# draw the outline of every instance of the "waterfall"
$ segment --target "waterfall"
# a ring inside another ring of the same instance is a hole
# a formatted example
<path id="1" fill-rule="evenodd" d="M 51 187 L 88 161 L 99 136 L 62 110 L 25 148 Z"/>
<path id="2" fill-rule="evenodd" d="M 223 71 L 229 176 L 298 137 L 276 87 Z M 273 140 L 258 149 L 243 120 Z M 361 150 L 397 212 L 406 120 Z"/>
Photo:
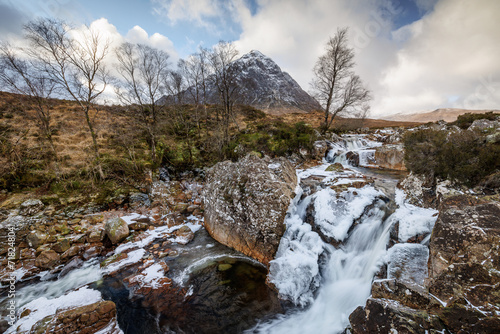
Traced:
<path id="1" fill-rule="evenodd" d="M 282 239 L 275 259 L 270 264 L 269 281 L 275 285 L 283 299 L 289 300 L 297 307 L 274 319 L 262 322 L 247 333 L 293 334 L 298 333 L 342 333 L 349 324 L 348 317 L 356 307 L 364 305 L 370 294 L 372 282 L 375 275 L 385 263 L 391 264 L 391 256 L 402 258 L 400 249 L 386 251 L 391 229 L 397 221 L 404 226 L 404 219 L 422 217 L 432 222 L 434 212 L 412 206 L 405 205 L 403 197 L 399 196 L 396 205 L 402 207 L 391 214 L 387 207 L 388 198 L 380 191 L 369 185 L 359 189 L 351 188 L 335 191 L 325 185 L 325 180 L 332 177 L 341 178 L 343 173 L 325 172 L 327 165 L 299 172 L 299 178 L 303 179 L 311 176 L 324 178 L 312 194 L 306 195 L 310 190 L 297 189 L 297 195 L 289 210 L 285 222 L 287 229 Z M 397 245 L 404 252 L 420 250 L 419 245 L 402 243 Z M 393 266 L 399 266 L 401 261 L 394 261 Z"/>
<path id="2" fill-rule="evenodd" d="M 379 142 L 370 140 L 364 135 L 343 135 L 341 141 L 331 143 L 332 149 L 328 152 L 327 161 L 333 163 L 340 163 L 343 165 L 350 165 L 368 167 L 373 166 L 375 162 L 375 148 L 383 144 Z"/>

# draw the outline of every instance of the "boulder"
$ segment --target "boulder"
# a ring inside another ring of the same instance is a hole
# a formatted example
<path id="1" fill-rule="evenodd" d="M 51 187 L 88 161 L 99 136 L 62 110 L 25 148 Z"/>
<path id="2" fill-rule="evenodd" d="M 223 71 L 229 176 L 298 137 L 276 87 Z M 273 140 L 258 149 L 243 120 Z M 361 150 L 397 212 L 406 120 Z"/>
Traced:
<path id="1" fill-rule="evenodd" d="M 408 334 L 413 333 L 437 333 L 445 328 L 444 327 L 437 316 L 430 315 L 425 310 L 415 309 L 404 305 L 394 300 L 369 298 L 365 307 L 359 307 L 348 317 L 351 325 L 351 334 L 377 333 L 381 334 L 404 333 Z"/>
<path id="2" fill-rule="evenodd" d="M 112 218 L 114 219 L 107 220 L 104 226 L 104 235 L 109 238 L 112 244 L 116 244 L 122 241 L 129 236 L 129 228 L 127 222 L 120 218 Z"/>
<path id="3" fill-rule="evenodd" d="M 59 262 L 60 258 L 59 254 L 52 250 L 44 250 L 46 251 L 42 251 L 35 261 L 35 265 L 40 268 L 47 269 L 51 269 Z"/>
<path id="4" fill-rule="evenodd" d="M 500 225 L 499 221 L 500 213 L 500 204 L 496 201 L 482 204 L 476 202 L 475 198 L 463 195 L 449 197 L 441 203 L 440 214 L 436 222 L 431 236 L 429 266 L 429 275 L 431 279 L 440 276 L 452 263 L 483 263 L 487 270 L 495 266 L 495 261 L 491 261 L 500 258 Z M 495 270 L 500 270 L 500 265 L 497 261 Z"/>
<path id="5" fill-rule="evenodd" d="M 385 169 L 398 170 L 406 170 L 404 159 L 404 149 L 402 145 L 382 145 L 384 146 L 377 147 L 375 151 L 375 156 L 376 164 L 380 167 Z"/>
<path id="6" fill-rule="evenodd" d="M 295 195 L 294 192 L 297 182 L 296 172 L 292 164 L 284 158 L 273 159 L 265 158 L 261 159 L 252 155 L 248 155 L 236 163 L 227 161 L 216 164 L 207 174 L 206 185 L 204 189 L 205 217 L 205 227 L 212 237 L 223 244 L 233 248 L 257 260 L 266 265 L 273 259 L 278 247 L 281 237 L 285 230 L 284 219 L 291 201 Z"/>

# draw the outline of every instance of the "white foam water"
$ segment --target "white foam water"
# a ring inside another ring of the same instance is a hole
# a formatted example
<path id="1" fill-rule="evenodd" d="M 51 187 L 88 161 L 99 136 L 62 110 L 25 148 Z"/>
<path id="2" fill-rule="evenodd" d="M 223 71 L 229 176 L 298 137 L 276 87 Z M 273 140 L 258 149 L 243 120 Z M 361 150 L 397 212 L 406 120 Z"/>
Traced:
<path id="1" fill-rule="evenodd" d="M 364 305 L 370 293 L 372 280 L 374 275 L 383 263 L 386 252 L 386 245 L 389 239 L 390 223 L 384 223 L 385 212 L 383 209 L 384 201 L 376 200 L 371 207 L 360 218 L 359 224 L 354 228 L 345 244 L 337 249 L 325 244 L 321 241 L 315 240 L 314 247 L 317 248 L 322 246 L 330 250 L 329 258 L 321 278 L 321 286 L 316 294 L 316 300 L 312 297 L 311 293 L 305 294 L 311 302 L 309 306 L 279 317 L 272 321 L 260 324 L 248 332 L 253 333 L 291 334 L 296 333 L 341 333 L 348 324 L 348 316 L 357 306 Z M 282 293 L 281 287 L 286 286 L 286 282 L 277 282 L 276 279 L 284 279 L 290 284 L 304 274 L 296 271 L 292 276 L 289 271 L 287 275 L 270 275 L 271 280 L 275 283 Z M 306 256 L 297 252 L 295 262 L 301 262 Z M 300 305 L 304 305 L 298 296 L 290 299 Z M 276 262 L 281 262 L 279 257 Z M 287 257 L 291 260 L 289 253 Z"/>

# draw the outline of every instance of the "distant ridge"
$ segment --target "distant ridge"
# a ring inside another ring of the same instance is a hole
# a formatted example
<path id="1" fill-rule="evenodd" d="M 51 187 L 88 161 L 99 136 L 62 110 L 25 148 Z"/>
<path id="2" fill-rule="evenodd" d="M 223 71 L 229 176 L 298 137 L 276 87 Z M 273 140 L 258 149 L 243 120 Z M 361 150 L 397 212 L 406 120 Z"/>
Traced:
<path id="1" fill-rule="evenodd" d="M 452 122 L 456 120 L 458 116 L 467 113 L 484 113 L 489 112 L 500 113 L 500 110 L 487 109 L 485 110 L 473 110 L 453 108 L 440 108 L 430 112 L 416 113 L 406 114 L 400 113 L 388 116 L 381 117 L 381 119 L 393 121 L 398 121 L 419 122 L 423 123 L 432 122 L 443 120 L 447 122 Z"/>

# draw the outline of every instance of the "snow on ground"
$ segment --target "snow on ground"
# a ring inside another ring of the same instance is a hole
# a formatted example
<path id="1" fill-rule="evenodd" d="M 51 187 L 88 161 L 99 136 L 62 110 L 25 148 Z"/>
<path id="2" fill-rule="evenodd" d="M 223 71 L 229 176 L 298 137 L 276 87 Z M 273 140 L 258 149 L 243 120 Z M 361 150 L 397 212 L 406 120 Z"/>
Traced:
<path id="1" fill-rule="evenodd" d="M 91 289 L 87 287 L 83 287 L 79 289 L 68 293 L 57 298 L 49 299 L 42 297 L 34 300 L 20 308 L 17 313 L 21 314 L 25 309 L 30 309 L 31 313 L 27 316 L 21 318 L 4 333 L 15 333 L 29 331 L 35 323 L 50 315 L 55 314 L 57 310 L 93 304 L 102 300 L 101 294 L 99 291 Z"/>

